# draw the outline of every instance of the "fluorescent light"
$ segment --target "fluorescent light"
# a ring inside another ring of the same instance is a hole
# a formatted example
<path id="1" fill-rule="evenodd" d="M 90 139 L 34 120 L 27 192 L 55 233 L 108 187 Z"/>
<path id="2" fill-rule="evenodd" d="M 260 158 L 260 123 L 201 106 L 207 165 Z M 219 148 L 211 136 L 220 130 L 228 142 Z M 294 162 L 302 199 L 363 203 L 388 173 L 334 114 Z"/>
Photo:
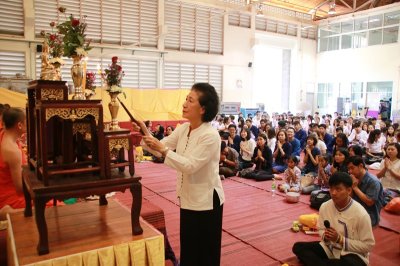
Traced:
<path id="1" fill-rule="evenodd" d="M 328 13 L 329 15 L 333 15 L 336 14 L 335 6 L 336 6 L 335 2 L 331 2 L 329 6 L 329 10 Z"/>

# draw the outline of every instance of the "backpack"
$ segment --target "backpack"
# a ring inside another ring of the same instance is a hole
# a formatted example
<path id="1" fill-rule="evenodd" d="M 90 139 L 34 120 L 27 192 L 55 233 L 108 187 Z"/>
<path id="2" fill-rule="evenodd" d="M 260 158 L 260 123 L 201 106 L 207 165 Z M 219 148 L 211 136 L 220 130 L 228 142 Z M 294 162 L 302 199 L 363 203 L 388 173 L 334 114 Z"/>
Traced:
<path id="1" fill-rule="evenodd" d="M 316 190 L 311 193 L 310 202 L 311 209 L 312 208 L 319 210 L 319 209 L 322 204 L 323 203 L 331 199 L 331 197 L 329 191 L 321 190 Z"/>

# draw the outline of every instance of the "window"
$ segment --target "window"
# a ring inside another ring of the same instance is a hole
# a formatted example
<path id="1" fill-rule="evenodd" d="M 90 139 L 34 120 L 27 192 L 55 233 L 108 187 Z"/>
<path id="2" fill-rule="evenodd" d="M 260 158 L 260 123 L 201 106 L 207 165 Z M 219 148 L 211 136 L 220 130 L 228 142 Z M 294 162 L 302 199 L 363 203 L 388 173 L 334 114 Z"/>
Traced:
<path id="1" fill-rule="evenodd" d="M 165 48 L 175 50 L 219 54 L 223 54 L 223 16 L 224 12 L 222 9 L 218 9 L 172 0 L 165 0 L 165 24 L 168 28 L 168 33 L 165 39 Z"/>
<path id="2" fill-rule="evenodd" d="M 382 27 L 382 15 L 375 15 L 377 16 L 373 16 L 369 17 L 369 19 L 368 28 L 371 29 L 375 28 Z"/>
<path id="3" fill-rule="evenodd" d="M 345 22 L 342 22 L 341 25 L 341 32 L 344 33 L 352 32 L 353 30 L 353 21 L 349 21 Z"/>
<path id="4" fill-rule="evenodd" d="M 1 2 L 0 15 L 0 34 L 15 35 L 20 36 L 24 36 L 24 17 L 23 4 L 23 0 L 8 0 Z"/>
<path id="5" fill-rule="evenodd" d="M 341 49 L 345 49 L 352 48 L 353 36 L 352 34 L 348 34 L 346 35 L 342 35 L 341 40 Z"/>
<path id="6" fill-rule="evenodd" d="M 298 27 L 296 24 L 292 24 L 281 21 L 277 21 L 265 18 L 266 17 L 256 17 L 256 30 L 261 30 L 269 32 L 272 32 L 284 35 L 295 36 L 297 36 Z M 302 36 L 303 38 L 307 38 L 314 39 L 315 37 L 315 30 L 311 27 L 313 26 L 306 26 L 302 28 Z"/>
<path id="7" fill-rule="evenodd" d="M 250 28 L 251 26 L 251 16 L 250 14 L 238 13 L 232 13 L 234 14 L 229 14 L 229 25 L 234 26 L 236 26 L 246 28 Z"/>
<path id="8" fill-rule="evenodd" d="M 370 46 L 374 45 L 378 45 L 382 43 L 382 29 L 377 29 L 379 30 L 373 30 L 369 31 L 368 44 Z"/>
<path id="9" fill-rule="evenodd" d="M 397 26 L 393 27 L 388 27 L 383 29 L 383 44 L 392 43 L 396 43 L 398 39 L 399 27 Z"/>
<path id="10" fill-rule="evenodd" d="M 163 88 L 170 89 L 190 89 L 194 83 L 203 82 L 207 82 L 214 86 L 220 98 L 220 101 L 222 101 L 222 66 L 193 64 L 175 63 L 169 62 L 164 63 L 164 75 Z"/>
<path id="11" fill-rule="evenodd" d="M 23 52 L 16 52 L 0 51 L 0 77 L 14 77 L 17 75 L 15 74 L 20 74 L 24 76 L 26 75 L 25 64 L 25 53 Z"/>
<path id="12" fill-rule="evenodd" d="M 336 36 L 328 38 L 328 51 L 338 50 L 339 48 L 340 40 L 340 36 Z"/>
<path id="13" fill-rule="evenodd" d="M 355 32 L 353 38 L 354 44 L 354 48 L 359 48 L 368 46 L 367 45 L 367 32 Z"/>
<path id="14" fill-rule="evenodd" d="M 34 0 L 35 16 L 35 33 L 38 38 L 42 30 L 50 32 L 52 28 L 48 25 L 52 21 L 61 22 L 65 20 L 64 16 L 57 11 L 58 6 L 67 7 L 66 14 L 72 14 L 77 17 L 87 16 L 86 21 L 88 25 L 87 30 L 87 37 L 96 43 L 100 43 L 124 45 L 133 45 L 137 47 L 157 47 L 158 37 L 158 1 L 134 0 L 130 1 L 120 0 Z"/>
<path id="15" fill-rule="evenodd" d="M 327 109 L 331 104 L 329 103 L 333 103 L 337 101 L 334 99 L 333 98 L 333 88 L 334 84 L 332 83 L 320 83 L 318 84 L 317 101 L 317 105 L 320 110 L 323 113 L 328 113 L 328 109 Z"/>
<path id="16" fill-rule="evenodd" d="M 364 30 L 368 28 L 368 18 L 359 18 L 361 19 L 356 19 L 354 23 L 355 27 L 354 31 Z"/>
<path id="17" fill-rule="evenodd" d="M 385 26 L 389 25 L 400 24 L 400 11 L 393 11 L 395 12 L 386 13 L 384 16 L 384 24 Z"/>
<path id="18" fill-rule="evenodd" d="M 399 42 L 400 11 L 394 11 L 392 12 L 384 13 L 363 18 L 351 19 L 338 23 L 322 25 L 318 28 L 319 32 L 318 41 L 319 52 L 341 49 L 358 48 L 369 46 L 395 43 Z M 337 37 L 340 37 L 340 48 L 338 45 Z"/>

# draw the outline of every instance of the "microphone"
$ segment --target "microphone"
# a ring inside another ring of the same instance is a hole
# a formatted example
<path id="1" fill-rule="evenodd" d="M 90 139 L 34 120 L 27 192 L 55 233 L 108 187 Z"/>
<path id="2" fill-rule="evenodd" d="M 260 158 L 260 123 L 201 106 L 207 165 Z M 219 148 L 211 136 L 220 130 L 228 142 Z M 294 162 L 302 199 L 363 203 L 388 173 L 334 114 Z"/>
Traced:
<path id="1" fill-rule="evenodd" d="M 330 222 L 328 220 L 324 220 L 324 225 L 328 230 L 330 227 Z"/>

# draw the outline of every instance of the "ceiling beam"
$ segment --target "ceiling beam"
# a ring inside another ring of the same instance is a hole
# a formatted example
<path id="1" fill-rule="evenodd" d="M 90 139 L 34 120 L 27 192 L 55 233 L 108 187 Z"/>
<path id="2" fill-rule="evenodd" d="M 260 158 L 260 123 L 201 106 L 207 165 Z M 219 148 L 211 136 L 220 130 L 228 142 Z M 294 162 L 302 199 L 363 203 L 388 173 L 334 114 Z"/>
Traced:
<path id="1" fill-rule="evenodd" d="M 340 0 L 340 2 L 350 9 L 352 9 L 352 7 L 348 4 L 346 4 L 348 3 L 343 0 Z"/>

